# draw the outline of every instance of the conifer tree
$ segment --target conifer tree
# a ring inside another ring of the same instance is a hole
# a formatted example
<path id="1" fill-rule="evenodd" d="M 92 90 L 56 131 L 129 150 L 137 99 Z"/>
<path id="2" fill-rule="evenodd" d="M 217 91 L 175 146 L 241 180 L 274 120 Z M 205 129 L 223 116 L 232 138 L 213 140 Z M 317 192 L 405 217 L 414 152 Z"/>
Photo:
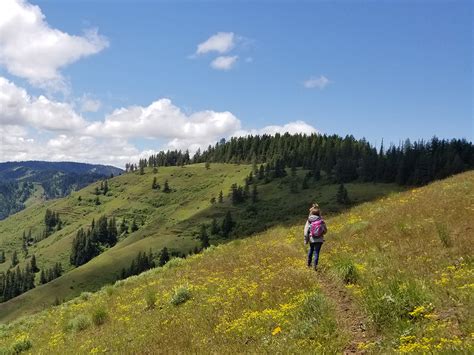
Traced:
<path id="1" fill-rule="evenodd" d="M 11 262 L 11 267 L 14 267 L 19 264 L 19 262 L 17 252 L 18 251 L 14 250 L 12 255 Z"/>
<path id="2" fill-rule="evenodd" d="M 234 222 L 230 211 L 227 211 L 227 212 L 222 222 L 221 231 L 222 231 L 222 235 L 224 238 L 228 238 L 230 234 L 230 233 L 234 226 Z"/>
<path id="3" fill-rule="evenodd" d="M 350 201 L 347 190 L 343 184 L 340 184 L 337 192 L 336 199 L 338 203 L 346 205 L 351 203 L 350 202 Z"/>
<path id="4" fill-rule="evenodd" d="M 220 230 L 219 226 L 217 222 L 216 218 L 213 218 L 211 223 L 210 230 L 211 235 L 218 235 Z"/>
<path id="5" fill-rule="evenodd" d="M 209 241 L 209 235 L 208 235 L 206 226 L 203 224 L 202 223 L 201 228 L 199 238 L 201 242 L 201 248 L 204 249 L 209 247 L 210 246 Z"/>
<path id="6" fill-rule="evenodd" d="M 219 193 L 218 197 L 218 201 L 219 203 L 223 203 L 223 194 L 222 189 Z"/>
<path id="7" fill-rule="evenodd" d="M 45 273 L 43 269 L 41 269 L 40 276 L 40 284 L 42 285 L 47 283 L 47 281 Z"/>
<path id="8" fill-rule="evenodd" d="M 258 184 L 254 183 L 252 189 L 251 199 L 252 203 L 256 203 L 258 200 L 258 196 L 257 185 Z"/>
<path id="9" fill-rule="evenodd" d="M 30 265 L 31 271 L 34 273 L 38 272 L 39 270 L 38 266 L 37 268 L 37 263 L 35 254 L 33 254 L 31 258 Z"/>
<path id="10" fill-rule="evenodd" d="M 161 250 L 159 258 L 158 265 L 161 266 L 165 265 L 170 259 L 170 256 L 167 248 L 165 247 Z"/>

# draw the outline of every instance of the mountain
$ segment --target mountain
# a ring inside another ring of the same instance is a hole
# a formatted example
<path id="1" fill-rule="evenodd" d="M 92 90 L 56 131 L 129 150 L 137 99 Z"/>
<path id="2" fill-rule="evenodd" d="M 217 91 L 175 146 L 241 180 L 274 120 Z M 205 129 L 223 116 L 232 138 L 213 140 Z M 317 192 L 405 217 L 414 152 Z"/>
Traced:
<path id="1" fill-rule="evenodd" d="M 44 200 L 66 196 L 72 191 L 86 186 L 93 182 L 114 175 L 122 174 L 123 170 L 110 166 L 87 164 L 83 163 L 65 162 L 25 161 L 27 162 L 10 162 L 0 163 L 0 220 L 5 218 L 10 215 L 19 211 L 28 206 Z"/>
<path id="2" fill-rule="evenodd" d="M 164 266 L 107 286 L 95 293 L 83 293 L 80 297 L 3 327 L 0 345 L 5 352 L 95 353 L 100 352 L 125 353 L 187 352 L 192 353 L 342 353 L 359 352 L 382 353 L 472 353 L 474 346 L 472 334 L 474 318 L 472 238 L 474 227 L 474 172 L 467 172 L 426 186 L 384 196 L 375 201 L 364 203 L 326 219 L 329 230 L 323 248 L 318 272 L 306 268 L 305 251 L 301 234 L 303 221 L 286 225 L 274 219 L 272 227 L 249 238 L 211 247 L 186 259 L 174 258 Z M 190 174 L 196 191 L 201 191 L 204 168 L 186 167 L 180 174 Z M 181 213 L 195 214 L 196 207 L 204 208 L 205 203 L 186 201 L 173 205 Z M 314 198 L 319 186 L 311 193 L 284 200 L 289 203 Z M 143 247 L 148 247 L 153 239 L 165 238 L 164 232 L 145 238 Z M 323 195 L 317 197 L 323 209 L 332 202 Z M 278 204 L 272 210 L 278 217 L 285 204 Z M 213 181 L 208 185 L 216 192 L 223 186 Z M 169 169 L 163 176 L 177 175 L 180 169 Z M 137 194 L 141 186 L 126 186 Z M 226 174 L 213 164 L 217 176 Z M 80 192 L 85 198 L 92 188 Z M 184 191 L 184 186 L 176 184 L 176 190 Z M 25 297 L 18 307 L 30 301 Z M 186 230 L 188 223 L 181 223 L 180 227 Z M 143 229 L 152 228 L 147 222 Z M 117 255 L 114 262 L 122 259 Z"/>
<path id="3" fill-rule="evenodd" d="M 165 246 L 171 255 L 188 255 L 197 251 L 202 244 L 199 238 L 203 223 L 207 228 L 211 244 L 220 244 L 236 238 L 248 236 L 276 225 L 288 225 L 302 219 L 311 201 L 316 200 L 325 205 L 325 213 L 334 213 L 346 207 L 336 199 L 338 185 L 328 180 L 324 173 L 315 179 L 308 170 L 300 168 L 285 172 L 286 176 L 276 177 L 272 172 L 264 176 L 250 175 L 253 169 L 251 165 L 225 164 L 212 163 L 164 167 L 144 167 L 142 173 L 138 170 L 100 182 L 96 182 L 64 198 L 48 201 L 40 206 L 30 207 L 0 222 L 0 250 L 6 253 L 6 262 L 0 265 L 0 272 L 8 273 L 14 252 L 18 255 L 20 269 L 25 271 L 34 254 L 40 270 L 49 270 L 60 262 L 65 273 L 60 277 L 40 286 L 40 273 L 35 274 L 37 287 L 15 297 L 0 304 L 0 319 L 4 321 L 35 312 L 60 300 L 69 299 L 86 291 L 94 291 L 106 284 L 114 282 L 121 276 L 123 269 L 130 269 L 132 262 L 140 252 L 148 254 L 151 250 L 155 262 L 159 263 L 161 252 Z M 393 184 L 350 183 L 345 186 L 353 203 L 371 200 L 403 189 Z M 86 247 L 77 248 L 78 234 L 88 234 L 93 224 L 97 231 L 100 224 L 103 231 L 94 233 L 94 240 L 103 239 L 103 243 L 89 243 L 97 246 L 84 253 L 74 254 L 73 261 L 77 266 L 71 264 L 72 252 Z M 214 219 L 217 229 L 222 229 L 227 213 L 231 213 L 230 234 L 211 230 Z M 112 239 L 118 239 L 116 244 L 103 237 L 112 220 L 118 230 Z M 50 228 L 51 214 L 59 216 L 61 228 Z M 256 200 L 252 201 L 254 187 L 256 191 Z M 104 226 L 101 215 L 108 219 Z M 166 181 L 170 191 L 165 192 Z M 218 196 L 222 190 L 222 203 Z M 87 262 L 90 256 L 96 256 Z"/>

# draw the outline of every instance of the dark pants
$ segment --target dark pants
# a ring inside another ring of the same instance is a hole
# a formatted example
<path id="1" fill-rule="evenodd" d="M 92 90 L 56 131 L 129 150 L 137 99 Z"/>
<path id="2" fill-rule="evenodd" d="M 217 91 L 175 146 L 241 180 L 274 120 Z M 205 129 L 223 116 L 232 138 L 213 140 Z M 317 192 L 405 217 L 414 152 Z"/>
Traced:
<path id="1" fill-rule="evenodd" d="M 313 254 L 314 252 L 315 258 L 314 263 L 315 267 L 318 265 L 319 255 L 323 242 L 317 242 L 315 243 L 310 243 L 310 246 L 308 254 L 308 266 L 312 266 L 311 265 Z"/>

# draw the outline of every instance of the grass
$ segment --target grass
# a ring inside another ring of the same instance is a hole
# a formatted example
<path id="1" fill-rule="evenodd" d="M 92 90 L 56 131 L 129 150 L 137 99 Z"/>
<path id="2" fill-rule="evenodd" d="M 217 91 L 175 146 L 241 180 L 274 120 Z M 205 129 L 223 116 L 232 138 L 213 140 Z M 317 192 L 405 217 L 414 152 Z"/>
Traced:
<path id="1" fill-rule="evenodd" d="M 155 175 L 150 169 L 145 169 L 145 174 L 129 173 L 109 180 L 109 191 L 106 196 L 100 195 L 101 204 L 96 207 L 94 191 L 100 182 L 91 185 L 65 198 L 47 202 L 43 205 L 29 208 L 0 222 L 0 248 L 6 251 L 8 261 L 13 250 L 21 250 L 21 234 L 31 228 L 34 235 L 42 231 L 45 208 L 59 212 L 65 227 L 29 249 L 29 255 L 35 254 L 40 268 L 48 268 L 61 261 L 66 273 L 57 279 L 0 305 L 0 321 L 11 321 L 23 315 L 34 313 L 54 304 L 55 300 L 68 300 L 86 291 L 96 291 L 104 285 L 115 282 L 122 268 L 127 268 L 139 252 L 151 249 L 157 254 L 165 245 L 169 250 L 187 254 L 200 244 L 196 236 L 201 223 L 210 224 L 213 217 L 220 221 L 229 209 L 237 221 L 234 236 L 247 236 L 278 225 L 289 226 L 299 221 L 306 212 L 311 201 L 316 200 L 325 206 L 325 213 L 333 214 L 342 208 L 335 200 L 337 186 L 328 184 L 323 180 L 319 182 L 311 182 L 309 189 L 291 193 L 287 178 L 275 180 L 267 184 L 258 183 L 259 199 L 255 209 L 248 203 L 233 207 L 225 195 L 224 203 L 210 204 L 210 197 L 217 197 L 221 190 L 227 195 L 231 185 L 236 182 L 242 184 L 252 167 L 246 165 L 212 164 L 208 171 L 203 163 L 183 167 L 161 167 Z M 80 227 L 88 228 L 92 220 L 104 215 L 115 216 L 119 224 L 125 217 L 129 222 L 135 217 L 140 227 L 138 231 L 121 237 L 118 244 L 79 268 L 73 268 L 68 264 L 72 240 Z M 396 186 L 388 184 L 346 184 L 352 199 L 356 203 L 373 199 L 398 190 Z M 167 194 L 151 188 L 154 175 L 161 185 L 168 179 L 174 192 Z M 217 244 L 229 241 L 212 235 L 210 243 Z M 24 267 L 30 258 L 20 254 L 20 266 Z M 8 262 L 0 265 L 0 271 L 6 271 Z M 299 170 L 298 177 L 301 181 L 306 172 Z"/>
<path id="2" fill-rule="evenodd" d="M 99 352 L 152 353 L 161 348 L 168 352 L 213 353 L 261 353 L 272 352 L 295 353 L 343 353 L 351 338 L 351 331 L 335 310 L 338 300 L 322 291 L 322 280 L 331 280 L 306 268 L 300 226 L 292 227 L 276 227 L 250 238 L 212 247 L 185 260 L 175 259 L 162 268 L 158 268 L 116 283 L 114 292 L 100 291 L 86 299 L 78 298 L 30 317 L 15 322 L 3 328 L 0 347 L 10 348 L 17 339 L 29 339 L 32 352 L 72 354 Z M 358 345 L 359 350 L 375 353 L 409 352 L 416 353 L 472 353 L 474 349 L 474 301 L 473 296 L 474 266 L 470 231 L 473 227 L 474 197 L 474 172 L 470 172 L 424 187 L 361 205 L 327 220 L 329 230 L 320 260 L 327 274 L 340 272 L 346 276 L 357 270 L 357 282 L 344 285 L 360 308 L 374 334 Z M 100 327 L 90 327 L 78 332 L 66 332 L 61 324 L 82 314 L 89 314 L 100 306 L 107 310 L 109 317 Z M 440 244 L 435 225 L 441 219 L 451 226 L 452 247 L 446 248 Z M 169 302 L 184 284 L 192 297 L 177 307 Z M 156 296 L 156 307 L 147 310 L 147 301 L 142 295 L 150 289 Z M 446 208 L 442 212 L 432 208 L 434 202 L 442 200 Z M 403 235 L 399 232 L 401 223 L 405 225 Z"/>

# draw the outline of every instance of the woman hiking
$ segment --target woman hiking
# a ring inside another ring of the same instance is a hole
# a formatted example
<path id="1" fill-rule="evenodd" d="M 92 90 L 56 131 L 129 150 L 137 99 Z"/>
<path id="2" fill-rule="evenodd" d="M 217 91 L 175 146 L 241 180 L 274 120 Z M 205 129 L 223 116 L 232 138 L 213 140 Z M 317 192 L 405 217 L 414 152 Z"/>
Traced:
<path id="1" fill-rule="evenodd" d="M 321 216 L 319 205 L 315 203 L 312 206 L 309 211 L 310 213 L 305 225 L 304 230 L 304 238 L 305 244 L 309 244 L 308 258 L 307 263 L 308 267 L 311 267 L 313 255 L 314 253 L 314 269 L 317 270 L 318 263 L 319 259 L 320 250 L 324 241 L 324 234 L 326 234 L 327 230 L 326 224 Z"/>

